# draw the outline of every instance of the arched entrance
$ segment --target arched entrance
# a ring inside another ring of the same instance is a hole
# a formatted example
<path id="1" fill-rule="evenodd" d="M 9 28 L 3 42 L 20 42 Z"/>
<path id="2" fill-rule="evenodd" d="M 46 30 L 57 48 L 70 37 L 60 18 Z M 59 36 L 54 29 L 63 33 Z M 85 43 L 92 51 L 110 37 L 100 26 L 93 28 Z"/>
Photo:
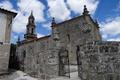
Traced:
<path id="1" fill-rule="evenodd" d="M 61 48 L 59 52 L 59 76 L 63 76 L 70 77 L 70 70 L 69 59 L 69 55 L 68 50 L 64 49 L 66 48 Z"/>

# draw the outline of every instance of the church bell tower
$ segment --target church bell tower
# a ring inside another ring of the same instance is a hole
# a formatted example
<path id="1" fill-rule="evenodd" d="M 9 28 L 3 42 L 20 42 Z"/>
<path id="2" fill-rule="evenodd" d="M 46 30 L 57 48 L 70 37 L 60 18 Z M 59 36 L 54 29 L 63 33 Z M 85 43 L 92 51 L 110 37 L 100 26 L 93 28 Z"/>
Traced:
<path id="1" fill-rule="evenodd" d="M 26 27 L 26 34 L 24 36 L 25 40 L 32 40 L 37 38 L 37 36 L 35 30 L 36 28 L 35 23 L 35 19 L 33 15 L 33 12 L 31 12 L 31 14 L 28 19 L 28 23 Z"/>

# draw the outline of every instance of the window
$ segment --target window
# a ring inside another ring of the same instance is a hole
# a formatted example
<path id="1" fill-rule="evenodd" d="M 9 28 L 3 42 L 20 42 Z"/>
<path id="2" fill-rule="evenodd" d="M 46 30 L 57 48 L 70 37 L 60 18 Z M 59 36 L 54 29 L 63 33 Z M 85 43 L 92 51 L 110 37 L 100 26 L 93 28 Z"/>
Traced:
<path id="1" fill-rule="evenodd" d="M 27 33 L 29 33 L 29 28 L 27 28 Z"/>
<path id="2" fill-rule="evenodd" d="M 110 75 L 109 80 L 113 80 L 113 77 L 111 76 Z"/>
<path id="3" fill-rule="evenodd" d="M 26 56 L 26 51 L 23 51 L 23 58 L 27 57 Z"/>
<path id="4" fill-rule="evenodd" d="M 28 48 L 28 52 L 29 54 L 33 54 L 34 52 L 34 48 L 31 44 Z"/>
<path id="5" fill-rule="evenodd" d="M 105 51 L 105 52 L 109 52 L 109 48 L 106 46 L 104 47 Z"/>
<path id="6" fill-rule="evenodd" d="M 32 34 L 34 33 L 34 29 L 32 27 L 32 32 L 31 30 Z"/>
<path id="7" fill-rule="evenodd" d="M 67 36 L 68 42 L 70 42 L 70 35 L 68 33 Z"/>

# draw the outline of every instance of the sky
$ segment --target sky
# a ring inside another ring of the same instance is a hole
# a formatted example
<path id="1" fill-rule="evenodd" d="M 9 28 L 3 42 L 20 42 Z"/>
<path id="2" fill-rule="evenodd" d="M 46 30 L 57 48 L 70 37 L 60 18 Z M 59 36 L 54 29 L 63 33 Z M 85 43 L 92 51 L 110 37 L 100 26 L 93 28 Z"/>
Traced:
<path id="1" fill-rule="evenodd" d="M 35 17 L 36 25 L 36 33 L 38 37 L 43 37 L 43 36 L 51 34 L 51 23 L 52 17 L 55 17 L 57 23 L 62 22 L 81 15 L 83 11 L 83 6 L 86 5 L 93 19 L 98 21 L 99 23 L 100 28 L 100 32 L 102 36 L 103 40 L 114 41 L 120 41 L 120 0 L 0 0 L 0 7 L 8 10 L 13 11 L 18 13 L 14 20 L 13 19 L 12 27 L 11 42 L 14 43 L 17 41 L 19 35 L 20 36 L 22 41 L 24 39 L 24 35 L 26 31 L 26 27 L 28 20 L 28 18 L 32 10 Z"/>

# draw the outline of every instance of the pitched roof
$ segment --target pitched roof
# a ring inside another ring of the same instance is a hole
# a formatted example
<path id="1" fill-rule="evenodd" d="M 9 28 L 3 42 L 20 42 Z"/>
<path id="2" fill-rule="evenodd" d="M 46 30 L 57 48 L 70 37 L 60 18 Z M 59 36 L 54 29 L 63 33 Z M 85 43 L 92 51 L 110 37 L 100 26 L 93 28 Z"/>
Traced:
<path id="1" fill-rule="evenodd" d="M 65 23 L 70 22 L 72 21 L 80 18 L 84 16 L 82 15 L 75 17 L 64 21 L 59 23 L 56 23 L 54 27 L 58 27 L 56 26 L 61 25 Z"/>
<path id="2" fill-rule="evenodd" d="M 17 14 L 17 12 L 8 10 L 3 8 L 0 8 L 0 12 L 7 14 L 10 14 L 14 16 L 14 18 Z"/>

